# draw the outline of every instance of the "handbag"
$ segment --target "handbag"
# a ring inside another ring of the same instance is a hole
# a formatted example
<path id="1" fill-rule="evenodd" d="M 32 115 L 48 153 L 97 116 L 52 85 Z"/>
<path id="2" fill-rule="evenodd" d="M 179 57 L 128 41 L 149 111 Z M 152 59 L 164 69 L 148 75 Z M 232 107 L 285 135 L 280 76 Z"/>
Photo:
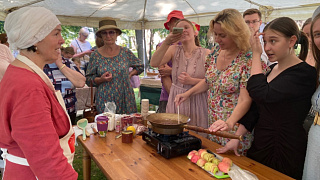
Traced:
<path id="1" fill-rule="evenodd" d="M 95 117 L 98 113 L 97 112 L 96 106 L 94 104 L 94 99 L 93 90 L 92 81 L 90 85 L 91 99 L 90 98 L 91 102 L 89 107 L 86 102 L 85 106 L 88 108 L 84 108 L 83 113 L 83 118 L 86 118 L 90 124 L 91 123 L 94 122 Z M 88 98 L 87 99 L 88 101 Z"/>

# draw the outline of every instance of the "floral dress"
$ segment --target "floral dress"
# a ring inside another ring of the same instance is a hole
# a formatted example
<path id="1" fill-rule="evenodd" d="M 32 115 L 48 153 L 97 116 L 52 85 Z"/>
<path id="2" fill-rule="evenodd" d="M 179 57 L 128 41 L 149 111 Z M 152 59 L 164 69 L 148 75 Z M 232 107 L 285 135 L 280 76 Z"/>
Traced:
<path id="1" fill-rule="evenodd" d="M 222 70 L 217 70 L 217 59 L 220 52 L 220 48 L 218 44 L 213 47 L 213 51 L 207 58 L 206 65 L 205 65 L 207 69 L 206 74 L 206 81 L 209 87 L 208 92 L 208 120 L 209 126 L 219 119 L 225 121 L 229 118 L 237 104 L 238 99 L 240 94 L 240 88 L 246 88 L 248 80 L 250 76 L 250 71 L 252 60 L 252 52 L 240 52 L 237 56 L 226 69 Z M 239 149 L 239 153 L 246 155 L 247 150 L 250 148 L 253 138 L 251 133 L 247 133 L 244 137 L 244 141 L 240 142 Z M 212 135 L 209 135 L 209 139 L 219 144 L 224 146 L 231 139 L 216 136 Z M 234 134 L 238 128 L 239 124 L 236 124 L 234 128 L 229 132 Z M 265 68 L 267 66 L 264 64 Z"/>
<path id="2" fill-rule="evenodd" d="M 129 66 L 137 70 L 139 74 L 143 72 L 144 67 L 141 60 L 136 57 L 129 49 L 121 46 L 119 54 L 113 57 L 105 57 L 101 55 L 98 51 L 94 51 L 91 55 L 86 74 L 86 82 L 89 87 L 92 81 L 93 85 L 97 87 L 96 100 L 96 104 L 98 113 L 104 113 L 105 103 L 110 102 L 115 102 L 116 106 L 116 114 L 128 114 L 137 112 L 137 109 L 133 89 L 130 83 L 129 74 Z M 99 77 L 106 72 L 112 73 L 112 80 L 98 85 L 93 81 L 95 77 Z"/>

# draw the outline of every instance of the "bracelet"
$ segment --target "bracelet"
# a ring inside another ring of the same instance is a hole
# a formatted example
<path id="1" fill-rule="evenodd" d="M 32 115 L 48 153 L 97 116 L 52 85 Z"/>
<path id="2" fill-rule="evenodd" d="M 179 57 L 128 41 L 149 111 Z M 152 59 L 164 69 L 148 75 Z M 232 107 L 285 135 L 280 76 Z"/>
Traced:
<path id="1" fill-rule="evenodd" d="M 59 68 L 60 71 L 65 67 L 67 66 L 64 64 Z"/>

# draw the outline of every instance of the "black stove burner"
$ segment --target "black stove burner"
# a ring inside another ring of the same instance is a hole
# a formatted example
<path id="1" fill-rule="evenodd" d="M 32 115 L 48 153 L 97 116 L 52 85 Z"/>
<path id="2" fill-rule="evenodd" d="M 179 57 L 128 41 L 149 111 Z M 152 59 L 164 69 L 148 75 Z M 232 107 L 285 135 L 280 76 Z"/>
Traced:
<path id="1" fill-rule="evenodd" d="M 192 150 L 196 150 L 201 148 L 202 143 L 200 139 L 196 137 L 189 134 L 188 131 L 175 135 L 168 135 L 160 134 L 156 133 L 151 130 L 148 131 L 144 132 L 143 131 L 142 137 L 144 141 L 158 151 L 159 154 L 168 159 L 174 157 L 182 155 L 185 155 Z"/>

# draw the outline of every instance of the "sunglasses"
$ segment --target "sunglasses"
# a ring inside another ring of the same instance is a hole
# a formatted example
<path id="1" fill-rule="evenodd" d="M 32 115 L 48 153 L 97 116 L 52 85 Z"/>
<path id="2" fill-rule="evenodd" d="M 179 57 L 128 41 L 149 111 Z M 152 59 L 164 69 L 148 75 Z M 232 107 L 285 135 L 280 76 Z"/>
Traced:
<path id="1" fill-rule="evenodd" d="M 116 31 L 115 31 L 109 30 L 111 31 L 103 31 L 102 30 L 101 35 L 103 35 L 107 36 L 109 33 L 109 36 L 114 36 L 116 33 Z"/>

